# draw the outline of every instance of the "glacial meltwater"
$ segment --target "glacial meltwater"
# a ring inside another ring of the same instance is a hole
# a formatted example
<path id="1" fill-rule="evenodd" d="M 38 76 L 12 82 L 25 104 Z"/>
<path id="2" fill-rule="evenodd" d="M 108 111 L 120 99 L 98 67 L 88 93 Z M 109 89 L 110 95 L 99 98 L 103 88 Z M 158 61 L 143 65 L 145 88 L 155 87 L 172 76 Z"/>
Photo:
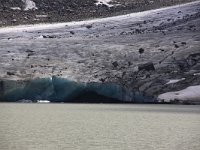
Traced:
<path id="1" fill-rule="evenodd" d="M 27 104 L 5 103 L 0 103 L 0 150 L 200 150 L 200 105 L 156 105 L 120 104 Z"/>

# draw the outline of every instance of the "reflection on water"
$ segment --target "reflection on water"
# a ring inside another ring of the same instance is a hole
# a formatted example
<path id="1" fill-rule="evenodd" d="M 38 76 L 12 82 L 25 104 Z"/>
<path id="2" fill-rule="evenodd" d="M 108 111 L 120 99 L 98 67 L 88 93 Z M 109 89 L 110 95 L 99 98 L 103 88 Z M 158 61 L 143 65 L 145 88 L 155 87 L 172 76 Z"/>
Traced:
<path id="1" fill-rule="evenodd" d="M 170 105 L 129 105 L 79 104 L 2 104 L 0 106 L 0 149 L 3 150 L 76 150 L 131 150 L 135 149 L 142 150 L 195 150 L 199 150 L 200 144 L 200 106 Z"/>

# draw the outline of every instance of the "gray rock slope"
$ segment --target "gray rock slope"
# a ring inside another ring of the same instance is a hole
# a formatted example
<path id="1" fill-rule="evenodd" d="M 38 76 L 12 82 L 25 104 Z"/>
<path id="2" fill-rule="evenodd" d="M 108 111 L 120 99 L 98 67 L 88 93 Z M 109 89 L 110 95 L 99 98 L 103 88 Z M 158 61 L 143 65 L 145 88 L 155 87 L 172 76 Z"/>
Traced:
<path id="1" fill-rule="evenodd" d="M 193 85 L 200 85 L 200 1 L 196 1 L 191 3 L 153 10 L 114 17 L 79 22 L 75 22 L 52 24 L 46 24 L 0 28 L 0 101 L 14 101 L 22 99 L 48 99 L 52 101 L 71 101 L 80 95 L 90 92 L 122 101 L 141 102 L 157 102 L 158 95 L 168 92 L 181 90 Z M 177 82 L 170 82 L 176 78 Z"/>
<path id="2" fill-rule="evenodd" d="M 43 22 L 66 22 L 77 20 L 84 20 L 89 18 L 106 17 L 119 15 L 126 14 L 132 12 L 136 12 L 163 7 L 169 6 L 182 3 L 190 2 L 195 0 L 154 0 L 105 0 L 48 0 L 0 0 L 0 26 L 16 25 L 23 24 L 35 24 Z"/>

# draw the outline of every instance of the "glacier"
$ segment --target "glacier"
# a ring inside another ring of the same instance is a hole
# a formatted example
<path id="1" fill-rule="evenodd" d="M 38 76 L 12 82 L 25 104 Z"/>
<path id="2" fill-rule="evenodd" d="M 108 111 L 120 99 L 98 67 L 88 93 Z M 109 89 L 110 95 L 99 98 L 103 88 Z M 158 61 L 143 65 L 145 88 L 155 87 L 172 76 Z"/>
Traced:
<path id="1" fill-rule="evenodd" d="M 30 81 L 0 81 L 0 101 L 15 102 L 22 100 L 31 100 L 36 103 L 39 100 L 47 100 L 51 102 L 79 102 L 108 103 L 132 102 L 153 102 L 153 99 L 146 97 L 141 94 L 133 92 L 120 86 L 113 83 L 107 83 L 103 84 L 97 83 L 80 83 L 68 80 L 64 78 L 60 78 L 55 76 L 51 78 L 42 78 L 34 79 Z"/>

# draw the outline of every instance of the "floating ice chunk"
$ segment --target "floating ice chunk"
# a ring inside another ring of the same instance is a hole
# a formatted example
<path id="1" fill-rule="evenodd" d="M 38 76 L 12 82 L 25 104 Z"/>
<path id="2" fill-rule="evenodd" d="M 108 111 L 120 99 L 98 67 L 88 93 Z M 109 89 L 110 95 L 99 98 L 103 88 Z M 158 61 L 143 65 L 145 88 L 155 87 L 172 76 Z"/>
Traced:
<path id="1" fill-rule="evenodd" d="M 108 7 L 113 7 L 114 5 L 108 3 L 112 1 L 113 0 L 97 0 L 96 4 L 97 6 L 100 5 L 106 5 Z"/>
<path id="2" fill-rule="evenodd" d="M 198 86 L 192 86 L 188 87 L 185 89 L 179 91 L 173 92 L 169 92 L 162 94 L 158 96 L 158 99 L 163 100 L 166 102 L 169 102 L 175 100 L 181 100 L 185 101 L 183 100 L 194 101 L 200 101 L 200 85 L 196 85 Z"/>
<path id="3" fill-rule="evenodd" d="M 34 2 L 31 0 L 22 0 L 25 4 L 25 10 L 24 8 L 25 11 L 30 10 L 34 10 L 38 9 L 36 6 L 35 2 Z"/>
<path id="4" fill-rule="evenodd" d="M 185 78 L 181 78 L 183 79 L 175 79 L 171 80 L 165 84 L 172 84 L 185 80 Z"/>
<path id="5" fill-rule="evenodd" d="M 50 101 L 46 100 L 37 100 L 37 103 L 50 103 Z"/>

